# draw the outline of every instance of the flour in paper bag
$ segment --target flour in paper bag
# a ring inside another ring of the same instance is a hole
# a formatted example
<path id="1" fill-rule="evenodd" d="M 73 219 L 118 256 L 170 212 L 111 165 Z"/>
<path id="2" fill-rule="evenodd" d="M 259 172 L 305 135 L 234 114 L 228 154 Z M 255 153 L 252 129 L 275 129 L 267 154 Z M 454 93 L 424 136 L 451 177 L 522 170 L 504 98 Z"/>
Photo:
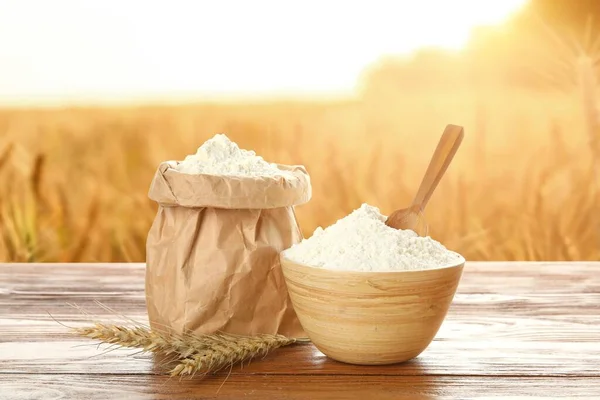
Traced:
<path id="1" fill-rule="evenodd" d="M 253 151 L 241 149 L 224 134 L 218 134 L 208 140 L 199 148 L 195 154 L 189 155 L 175 167 L 180 172 L 190 174 L 201 174 L 238 177 L 273 177 L 294 178 L 290 172 L 279 169 L 276 164 L 267 162 Z"/>
<path id="2" fill-rule="evenodd" d="M 293 208 L 310 200 L 311 194 L 310 178 L 304 166 L 271 164 L 251 151 L 243 150 L 224 135 L 216 135 L 201 146 L 196 153 L 181 161 L 168 161 L 160 164 L 150 186 L 149 197 L 158 203 L 158 211 L 148 235 L 146 250 L 146 302 L 151 329 L 168 330 L 179 333 L 209 334 L 220 332 L 238 335 L 279 334 L 291 337 L 303 337 L 304 333 L 289 297 L 279 259 L 281 251 L 300 241 L 302 237 Z"/>

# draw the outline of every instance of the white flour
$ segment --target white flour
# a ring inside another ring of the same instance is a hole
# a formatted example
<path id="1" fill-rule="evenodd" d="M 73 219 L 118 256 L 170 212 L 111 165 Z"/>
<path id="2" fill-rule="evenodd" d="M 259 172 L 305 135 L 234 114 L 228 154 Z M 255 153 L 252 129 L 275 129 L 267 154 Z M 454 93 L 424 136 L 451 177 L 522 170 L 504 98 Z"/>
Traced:
<path id="1" fill-rule="evenodd" d="M 378 208 L 364 204 L 360 208 L 325 229 L 318 227 L 312 236 L 284 251 L 284 257 L 302 264 L 333 270 L 366 271 L 397 271 L 430 269 L 455 264 L 463 258 L 456 253 L 450 251 L 438 242 L 428 237 L 420 237 L 412 230 L 398 230 L 385 225 L 386 216 L 381 215 Z"/>
<path id="2" fill-rule="evenodd" d="M 196 154 L 187 156 L 176 168 L 179 172 L 190 174 L 201 174 L 244 177 L 275 177 L 277 176 L 288 177 L 294 176 L 289 172 L 280 170 L 276 164 L 266 162 L 262 157 L 256 155 L 254 151 L 249 151 L 241 149 L 224 134 L 218 134 L 208 140 L 197 150 Z"/>

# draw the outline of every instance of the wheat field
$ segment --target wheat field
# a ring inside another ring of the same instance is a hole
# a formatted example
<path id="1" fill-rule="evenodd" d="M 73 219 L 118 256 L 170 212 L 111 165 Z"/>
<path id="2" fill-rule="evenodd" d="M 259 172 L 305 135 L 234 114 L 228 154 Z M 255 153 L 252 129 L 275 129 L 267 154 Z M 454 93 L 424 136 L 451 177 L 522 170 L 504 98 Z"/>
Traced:
<path id="1" fill-rule="evenodd" d="M 541 93 L 495 88 L 490 90 L 404 93 L 393 99 L 385 98 L 343 102 L 278 102 L 259 104 L 211 104 L 93 109 L 0 110 L 0 262 L 97 262 L 144 261 L 145 239 L 157 207 L 146 196 L 155 169 L 162 160 L 181 159 L 216 133 L 225 133 L 243 148 L 252 149 L 271 162 L 306 165 L 313 183 L 313 199 L 296 210 L 305 237 L 318 226 L 328 226 L 365 202 L 379 207 L 384 214 L 409 204 L 443 129 L 448 122 L 465 126 L 465 140 L 454 161 L 431 200 L 425 213 L 432 237 L 471 260 L 600 260 L 600 210 L 594 164 L 600 162 L 590 139 L 589 116 L 578 93 Z"/>

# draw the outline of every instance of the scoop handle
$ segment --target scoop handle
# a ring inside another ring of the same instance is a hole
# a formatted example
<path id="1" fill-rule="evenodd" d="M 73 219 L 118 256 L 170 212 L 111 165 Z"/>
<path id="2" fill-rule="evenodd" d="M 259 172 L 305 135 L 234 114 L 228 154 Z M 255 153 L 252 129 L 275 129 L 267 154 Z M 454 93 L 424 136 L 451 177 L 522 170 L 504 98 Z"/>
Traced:
<path id="1" fill-rule="evenodd" d="M 464 129 L 460 126 L 448 124 L 445 129 L 436 148 L 412 205 L 413 207 L 417 208 L 422 212 L 452 160 L 458 149 L 464 137 Z"/>

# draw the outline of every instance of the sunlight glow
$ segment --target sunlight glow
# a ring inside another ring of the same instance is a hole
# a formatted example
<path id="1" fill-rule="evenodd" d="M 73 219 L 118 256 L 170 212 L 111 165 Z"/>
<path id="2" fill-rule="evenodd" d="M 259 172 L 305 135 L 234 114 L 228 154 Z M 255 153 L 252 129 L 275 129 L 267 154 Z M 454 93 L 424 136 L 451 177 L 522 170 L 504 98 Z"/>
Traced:
<path id="1" fill-rule="evenodd" d="M 0 4 L 0 102 L 44 102 L 186 98 L 205 96 L 306 95 L 351 94 L 360 71 L 383 55 L 409 53 L 426 45 L 458 50 L 467 43 L 471 29 L 476 26 L 500 24 L 524 4 L 527 0 L 432 0 L 410 1 L 406 0 L 355 2 L 305 0 L 296 2 L 285 2 L 274 0 L 145 1 L 103 0 L 3 0 Z"/>

